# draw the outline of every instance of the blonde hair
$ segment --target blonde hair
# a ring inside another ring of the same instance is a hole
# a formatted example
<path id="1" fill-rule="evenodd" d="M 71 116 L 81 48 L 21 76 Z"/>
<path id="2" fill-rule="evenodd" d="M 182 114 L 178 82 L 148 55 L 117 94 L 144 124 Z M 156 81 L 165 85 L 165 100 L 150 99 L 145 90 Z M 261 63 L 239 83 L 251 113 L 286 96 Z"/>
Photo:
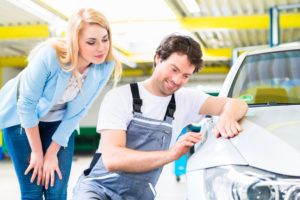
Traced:
<path id="1" fill-rule="evenodd" d="M 109 50 L 107 56 L 105 60 L 107 62 L 113 59 L 115 62 L 114 87 L 120 79 L 122 72 L 122 67 L 119 61 L 115 57 L 112 52 L 112 48 L 111 31 L 108 20 L 106 19 L 104 15 L 97 11 L 93 9 L 89 8 L 83 8 L 71 16 L 68 23 L 68 27 L 66 33 L 66 39 L 56 38 L 52 38 L 47 40 L 39 45 L 33 49 L 28 57 L 29 62 L 39 50 L 44 46 L 49 45 L 53 47 L 56 51 L 57 57 L 61 65 L 61 66 L 64 71 L 78 71 L 79 46 L 79 34 L 85 24 L 98 24 L 103 28 L 107 30 L 108 34 L 109 44 Z M 75 72 L 75 76 L 79 85 L 80 90 L 81 92 L 81 83 Z M 71 63 L 71 65 L 67 67 L 66 63 Z"/>

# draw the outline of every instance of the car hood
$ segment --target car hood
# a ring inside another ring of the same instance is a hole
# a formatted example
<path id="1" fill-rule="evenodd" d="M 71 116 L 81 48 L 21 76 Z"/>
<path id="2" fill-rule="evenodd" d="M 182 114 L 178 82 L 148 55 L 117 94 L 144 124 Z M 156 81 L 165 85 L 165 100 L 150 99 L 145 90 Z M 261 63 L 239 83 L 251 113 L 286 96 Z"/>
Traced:
<path id="1" fill-rule="evenodd" d="M 215 138 L 211 130 L 208 133 L 207 139 L 195 153 L 188 159 L 187 171 L 202 169 L 224 165 L 247 165 L 273 172 L 286 175 L 296 176 L 300 176 L 300 106 L 297 105 L 293 106 L 278 106 L 258 107 L 250 108 L 246 116 L 241 122 L 243 130 L 239 135 L 231 139 Z"/>

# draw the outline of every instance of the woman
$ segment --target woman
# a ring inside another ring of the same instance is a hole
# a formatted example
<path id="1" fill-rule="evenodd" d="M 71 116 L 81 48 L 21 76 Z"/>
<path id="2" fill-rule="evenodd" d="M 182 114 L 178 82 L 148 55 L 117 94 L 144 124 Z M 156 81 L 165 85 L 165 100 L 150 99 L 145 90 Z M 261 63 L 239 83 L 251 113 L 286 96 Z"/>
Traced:
<path id="1" fill-rule="evenodd" d="M 67 186 L 70 172 L 74 146 L 74 131 L 110 77 L 115 66 L 114 80 L 116 85 L 122 71 L 121 66 L 113 56 L 112 51 L 111 33 L 108 21 L 102 14 L 92 9 L 81 9 L 70 18 L 66 39 L 50 39 L 37 47 L 30 53 L 28 66 L 15 78 L 9 81 L 0 91 L 0 127 L 3 131 L 5 144 L 12 159 L 19 182 L 22 199 L 42 199 L 44 194 L 45 199 L 67 199 Z"/>

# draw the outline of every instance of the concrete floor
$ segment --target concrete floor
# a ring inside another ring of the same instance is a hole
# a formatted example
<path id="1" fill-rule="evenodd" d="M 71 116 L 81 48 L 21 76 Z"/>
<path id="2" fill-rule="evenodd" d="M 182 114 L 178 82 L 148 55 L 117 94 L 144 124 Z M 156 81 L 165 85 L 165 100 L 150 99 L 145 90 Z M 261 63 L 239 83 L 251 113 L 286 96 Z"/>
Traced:
<path id="1" fill-rule="evenodd" d="M 173 172 L 174 164 L 170 163 L 171 164 L 166 165 L 162 173 L 158 183 L 156 187 L 157 196 L 155 200 L 186 200 L 186 181 L 184 176 L 179 177 L 181 178 L 180 182 L 177 182 L 175 176 Z M 18 183 L 12 163 L 9 158 L 6 157 L 4 160 L 0 161 L 0 200 L 15 200 L 20 199 L 20 193 Z M 71 172 L 68 191 L 68 198 L 72 197 L 71 196 L 71 192 L 73 187 L 76 183 L 77 179 L 84 169 L 87 168 L 92 158 L 92 156 L 75 155 L 72 167 Z"/>

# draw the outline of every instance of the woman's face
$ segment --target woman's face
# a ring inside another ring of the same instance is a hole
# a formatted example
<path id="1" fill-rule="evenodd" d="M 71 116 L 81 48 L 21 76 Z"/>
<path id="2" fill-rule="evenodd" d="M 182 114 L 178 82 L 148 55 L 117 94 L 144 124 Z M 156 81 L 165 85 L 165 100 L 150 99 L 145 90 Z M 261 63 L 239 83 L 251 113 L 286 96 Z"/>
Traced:
<path id="1" fill-rule="evenodd" d="M 104 62 L 107 56 L 109 49 L 109 41 L 108 34 L 107 30 L 103 28 L 100 25 L 96 24 L 85 24 L 79 34 L 79 68 L 86 67 L 91 63 L 96 64 L 100 64 Z"/>

